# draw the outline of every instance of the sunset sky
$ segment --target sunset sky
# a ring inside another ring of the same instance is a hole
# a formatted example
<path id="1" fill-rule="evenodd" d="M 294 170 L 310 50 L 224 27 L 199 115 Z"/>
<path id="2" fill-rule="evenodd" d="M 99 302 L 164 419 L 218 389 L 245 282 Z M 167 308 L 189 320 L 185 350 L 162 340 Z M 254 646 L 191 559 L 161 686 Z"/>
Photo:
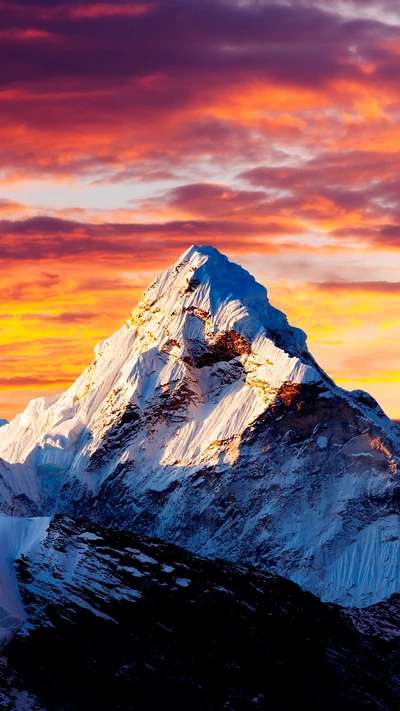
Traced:
<path id="1" fill-rule="evenodd" d="M 64 2 L 60 0 L 0 0 L 0 291 L 2 296 L 0 315 L 0 418 L 16 415 L 32 397 L 60 392 L 92 361 L 94 344 L 120 327 L 150 281 L 192 244 L 212 244 L 253 273 L 268 289 L 271 302 L 288 314 L 289 321 L 307 331 L 309 348 L 328 373 L 343 387 L 368 389 L 392 417 L 400 418 L 400 5 L 399 1 L 300 0 L 274 3 L 254 0 L 163 0 L 159 2 Z"/>

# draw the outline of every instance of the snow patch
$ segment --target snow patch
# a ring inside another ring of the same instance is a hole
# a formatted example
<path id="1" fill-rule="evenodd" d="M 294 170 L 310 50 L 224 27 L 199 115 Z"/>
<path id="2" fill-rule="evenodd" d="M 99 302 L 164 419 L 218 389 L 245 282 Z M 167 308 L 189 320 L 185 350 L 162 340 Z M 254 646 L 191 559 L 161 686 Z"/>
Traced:
<path id="1" fill-rule="evenodd" d="M 11 637 L 22 625 L 25 618 L 24 610 L 20 596 L 14 568 L 14 563 L 17 558 L 32 551 L 44 538 L 51 521 L 51 517 L 31 518 L 23 518 L 0 515 L 0 650 L 10 641 Z"/>

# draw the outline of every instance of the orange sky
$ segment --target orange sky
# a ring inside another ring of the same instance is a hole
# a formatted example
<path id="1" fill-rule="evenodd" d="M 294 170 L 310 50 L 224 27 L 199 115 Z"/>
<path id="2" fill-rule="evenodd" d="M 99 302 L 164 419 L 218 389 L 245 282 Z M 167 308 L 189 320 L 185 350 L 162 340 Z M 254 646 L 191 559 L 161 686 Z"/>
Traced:
<path id="1" fill-rule="evenodd" d="M 0 263 L 1 286 L 0 339 L 1 374 L 0 417 L 12 417 L 34 396 L 64 390 L 91 360 L 94 344 L 122 324 L 147 284 L 192 243 L 214 245 L 251 271 L 268 289 L 272 303 L 286 312 L 291 322 L 307 331 L 310 350 L 342 387 L 369 389 L 391 417 L 400 418 L 400 314 L 400 99 L 398 81 L 400 62 L 400 11 L 392 2 L 325 2 L 301 0 L 287 4 L 228 0 L 99 3 L 38 0 L 37 3 L 0 1 L 3 18 L 0 47 Z"/>

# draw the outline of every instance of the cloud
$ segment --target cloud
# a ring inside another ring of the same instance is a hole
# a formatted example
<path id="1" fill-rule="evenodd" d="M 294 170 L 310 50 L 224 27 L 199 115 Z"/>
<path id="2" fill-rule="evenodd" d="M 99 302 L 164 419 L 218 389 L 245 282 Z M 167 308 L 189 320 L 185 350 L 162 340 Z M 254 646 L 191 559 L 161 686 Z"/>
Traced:
<path id="1" fill-rule="evenodd" d="M 41 292 L 41 299 L 48 298 L 50 292 L 55 290 L 60 284 L 60 278 L 58 274 L 49 273 L 45 272 L 41 272 L 38 278 L 28 281 L 13 281 L 10 285 L 6 286 L 3 285 L 0 289 L 0 295 L 3 301 L 24 301 L 30 298 L 37 298 L 38 292 Z"/>
<path id="2" fill-rule="evenodd" d="M 268 220 L 261 224 L 251 224 L 245 219 L 198 219 L 176 220 L 160 223 L 87 223 L 42 216 L 19 220 L 0 220 L 0 231 L 2 235 L 0 246 L 0 261 L 47 260 L 82 257 L 89 255 L 118 261 L 125 260 L 128 254 L 141 264 L 151 263 L 154 269 L 158 259 L 166 260 L 169 252 L 174 255 L 186 249 L 193 243 L 208 244 L 211 240 L 226 249 L 231 246 L 235 248 L 258 249 L 265 253 L 278 249 L 268 238 L 285 235 L 288 229 L 278 222 Z"/>
<path id="3" fill-rule="evenodd" d="M 7 389 L 14 388 L 37 386 L 43 387 L 54 386 L 60 384 L 60 379 L 56 377 L 52 378 L 47 378 L 42 376 L 38 377 L 28 376 L 13 376 L 9 377 L 0 377 L 0 386 Z"/>
<path id="4" fill-rule="evenodd" d="M 135 17 L 148 14 L 156 7 L 156 3 L 141 3 L 137 2 L 113 3 L 100 2 L 102 3 L 73 5 L 66 8 L 66 15 L 74 19 L 113 17 Z"/>
<path id="5" fill-rule="evenodd" d="M 343 111 L 357 124 L 357 112 L 370 111 L 375 97 L 390 113 L 396 110 L 398 57 L 395 49 L 396 29 L 381 22 L 344 20 L 340 13 L 328 13 L 315 4 L 238 3 L 227 0 L 173 0 L 167 3 L 50 3 L 3 2 L 4 30 L 0 50 L 0 111 L 0 167 L 11 180 L 27 175 L 50 177 L 90 176 L 98 180 L 133 180 L 143 167 L 143 175 L 170 176 L 184 167 L 194 170 L 197 157 L 211 155 L 220 161 L 258 160 L 271 149 L 271 141 L 307 144 L 329 141 L 343 126 Z M 346 123 L 346 133 L 353 133 L 351 123 Z M 390 133 L 394 126 L 380 127 Z M 24 39 L 16 43 L 15 32 Z"/>
<path id="6" fill-rule="evenodd" d="M 150 207 L 164 206 L 170 209 L 177 209 L 187 214 L 205 217 L 229 218 L 237 216 L 258 213 L 262 210 L 264 215 L 267 210 L 268 194 L 262 190 L 255 191 L 235 190 L 225 185 L 209 183 L 197 183 L 182 185 L 167 192 L 161 198 L 147 201 Z"/>
<path id="7" fill-rule="evenodd" d="M 58 324 L 63 324 L 67 325 L 87 322 L 88 321 L 94 321 L 99 315 L 95 312 L 88 312 L 81 310 L 83 311 L 68 311 L 57 314 L 39 313 L 23 314 L 20 318 L 26 321 L 31 321 L 31 320 L 48 322 Z"/>
<path id="8" fill-rule="evenodd" d="M 369 243 L 373 245 L 377 248 L 387 248 L 398 249 L 400 246 L 400 219 L 398 224 L 386 224 L 382 225 L 376 224 L 368 225 L 356 224 L 355 226 L 343 227 L 338 228 L 332 231 L 332 236 L 336 238 L 343 239 L 347 241 L 354 240 L 364 244 Z"/>
<path id="9" fill-rule="evenodd" d="M 11 210 L 17 210 L 24 206 L 17 202 L 6 198 L 0 198 L 0 211 L 8 212 Z"/>
<path id="10" fill-rule="evenodd" d="M 400 294 L 400 282 L 382 281 L 356 281 L 352 282 L 346 281 L 324 281 L 326 282 L 313 283 L 312 286 L 318 290 L 328 292 L 365 292 L 369 294 L 382 294 L 380 295 Z"/>
<path id="11" fill-rule="evenodd" d="M 240 173 L 238 178 L 248 184 L 284 196 L 278 198 L 273 205 L 275 210 L 296 210 L 299 218 L 326 229 L 328 226 L 330 236 L 334 239 L 355 240 L 365 244 L 372 243 L 395 247 L 399 245 L 400 209 L 398 163 L 399 155 L 398 151 L 386 155 L 368 151 L 350 150 L 336 154 L 322 153 L 295 166 L 260 166 Z"/>

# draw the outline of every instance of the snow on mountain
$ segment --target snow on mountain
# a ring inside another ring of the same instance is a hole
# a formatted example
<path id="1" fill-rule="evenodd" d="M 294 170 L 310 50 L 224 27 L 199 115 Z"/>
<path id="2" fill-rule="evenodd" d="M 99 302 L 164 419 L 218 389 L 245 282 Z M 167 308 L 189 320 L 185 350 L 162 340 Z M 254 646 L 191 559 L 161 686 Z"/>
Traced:
<path id="1" fill-rule="evenodd" d="M 157 390 L 184 378 L 196 388 L 193 397 L 201 398 L 215 388 L 210 368 L 213 364 L 229 362 L 241 356 L 246 360 L 250 376 L 256 387 L 245 387 L 242 383 L 226 392 L 223 422 L 219 411 L 200 413 L 198 430 L 204 430 L 204 420 L 208 419 L 208 429 L 224 438 L 241 430 L 264 408 L 265 388 L 274 389 L 284 382 L 311 382 L 322 379 L 314 365 L 309 363 L 304 333 L 298 329 L 290 328 L 284 315 L 268 303 L 265 288 L 255 282 L 254 278 L 211 247 L 191 248 L 145 291 L 143 299 L 122 328 L 109 339 L 98 344 L 95 349 L 96 359 L 70 389 L 59 398 L 40 398 L 31 402 L 23 414 L 18 416 L 0 433 L 0 453 L 9 462 L 25 461 L 39 440 L 42 451 L 34 465 L 65 469 L 71 464 L 76 442 L 85 427 L 96 429 L 103 407 L 107 405 L 107 398 L 114 390 L 113 405 L 125 404 L 127 400 L 141 409 L 153 399 Z M 228 399 L 235 416 L 234 423 L 226 414 Z M 181 445 L 184 454 L 193 455 L 187 452 L 188 442 L 184 435 Z M 194 369 L 203 371 L 200 377 L 189 377 Z"/>
<path id="2" fill-rule="evenodd" d="M 50 518 L 45 517 L 34 519 L 12 517 L 0 515 L 0 650 L 8 644 L 13 635 L 23 624 L 25 617 L 24 608 L 20 596 L 14 569 L 14 560 L 34 549 L 44 537 L 50 522 Z"/>
<path id="3" fill-rule="evenodd" d="M 173 541 L 200 554 L 250 563 L 289 577 L 326 600 L 361 606 L 374 603 L 400 590 L 399 508 L 400 492 L 397 469 L 400 455 L 400 430 L 362 390 L 349 393 L 335 386 L 309 353 L 304 332 L 289 325 L 285 316 L 268 302 L 266 291 L 253 277 L 211 247 L 192 247 L 145 291 L 143 298 L 119 331 L 95 347 L 95 360 L 69 389 L 58 398 L 32 400 L 25 412 L 0 429 L 0 509 L 6 513 L 35 516 L 62 511 Z"/>

